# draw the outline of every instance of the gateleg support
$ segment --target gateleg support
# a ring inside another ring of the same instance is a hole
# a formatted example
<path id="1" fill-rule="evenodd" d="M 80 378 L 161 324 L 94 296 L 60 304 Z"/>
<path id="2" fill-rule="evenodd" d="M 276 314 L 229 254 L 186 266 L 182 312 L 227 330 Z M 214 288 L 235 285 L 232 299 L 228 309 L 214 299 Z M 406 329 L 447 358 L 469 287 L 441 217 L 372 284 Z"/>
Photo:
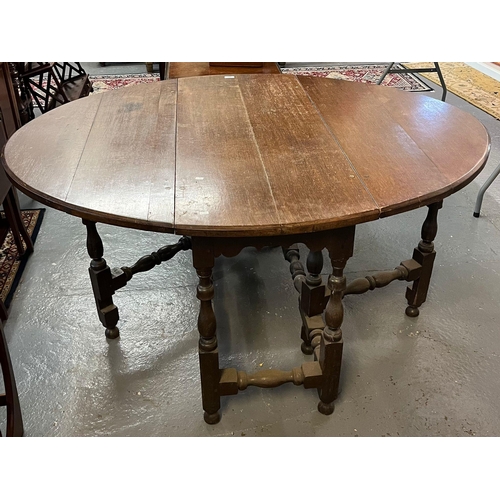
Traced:
<path id="1" fill-rule="evenodd" d="M 89 273 L 99 318 L 105 329 L 105 334 L 108 339 L 115 339 L 119 337 L 119 330 L 116 325 L 119 319 L 118 309 L 114 304 L 112 299 L 115 289 L 113 285 L 113 275 L 111 270 L 103 257 L 104 251 L 102 241 L 97 231 L 96 222 L 83 219 L 83 223 L 87 229 L 87 247 L 88 253 L 92 260 L 89 269 Z"/>
<path id="2" fill-rule="evenodd" d="M 419 315 L 419 308 L 426 300 L 431 278 L 434 263 L 436 255 L 433 242 L 437 234 L 438 227 L 437 218 L 439 209 L 442 208 L 443 202 L 439 201 L 428 206 L 428 212 L 421 231 L 421 240 L 413 253 L 413 260 L 417 262 L 421 267 L 419 276 L 413 283 L 412 288 L 407 288 L 406 297 L 408 304 L 405 313 L 411 317 L 415 317 Z"/>

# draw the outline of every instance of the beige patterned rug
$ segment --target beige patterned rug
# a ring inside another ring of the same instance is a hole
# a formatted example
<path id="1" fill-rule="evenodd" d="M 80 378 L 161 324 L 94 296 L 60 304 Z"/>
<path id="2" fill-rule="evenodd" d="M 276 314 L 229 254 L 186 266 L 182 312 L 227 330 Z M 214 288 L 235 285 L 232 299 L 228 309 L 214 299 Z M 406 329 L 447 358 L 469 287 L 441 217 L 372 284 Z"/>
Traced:
<path id="1" fill-rule="evenodd" d="M 500 82 L 491 77 L 486 75 L 462 62 L 441 62 L 439 63 L 447 89 L 468 102 L 498 119 L 500 119 Z M 416 63 L 403 63 L 406 68 L 428 67 L 433 67 L 433 64 L 428 62 L 420 62 Z M 426 73 L 421 75 L 439 85 L 439 80 L 436 73 Z"/>

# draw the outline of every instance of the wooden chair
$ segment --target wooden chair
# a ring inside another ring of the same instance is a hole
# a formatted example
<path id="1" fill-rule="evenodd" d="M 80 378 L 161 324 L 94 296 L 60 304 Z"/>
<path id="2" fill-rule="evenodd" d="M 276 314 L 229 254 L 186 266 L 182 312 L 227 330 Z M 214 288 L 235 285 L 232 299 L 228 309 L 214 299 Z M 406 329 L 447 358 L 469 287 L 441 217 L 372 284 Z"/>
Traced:
<path id="1" fill-rule="evenodd" d="M 25 62 L 21 67 L 18 63 L 18 71 L 25 84 L 42 113 L 44 113 L 58 106 L 86 96 L 94 89 L 88 75 L 82 67 L 79 62 Z"/>
<path id="2" fill-rule="evenodd" d="M 30 118 L 24 101 L 20 82 L 16 80 L 18 76 L 16 67 L 11 63 L 1 62 L 0 67 L 0 151 L 9 138 L 22 124 L 21 114 L 26 111 L 26 121 Z M 23 436 L 23 423 L 17 390 L 11 361 L 3 329 L 2 322 L 7 319 L 7 310 L 4 304 L 0 299 L 0 367 L 3 377 L 5 389 L 5 394 L 0 394 L 0 406 L 6 406 L 7 412 L 7 423 L 6 436 Z M 12 230 L 15 243 L 21 255 L 33 252 L 33 243 L 22 221 L 17 194 L 6 175 L 3 169 L 0 165 L 0 202 L 3 206 L 5 217 L 3 221 L 6 230 Z"/>
<path id="3" fill-rule="evenodd" d="M 11 229 L 13 237 L 18 250 L 19 256 L 23 256 L 32 253 L 34 250 L 33 243 L 22 220 L 17 194 L 7 177 L 3 169 L 0 166 L 0 200 L 3 206 L 5 217 L 6 218 L 0 221 L 0 225 L 4 224 L 6 230 Z M 0 299 L 0 320 L 4 321 L 8 318 L 8 313 L 4 303 Z"/>
<path id="4" fill-rule="evenodd" d="M 11 361 L 2 324 L 0 321 L 0 363 L 5 389 L 5 393 L 0 395 L 0 406 L 6 406 L 7 414 L 6 437 L 21 437 L 24 433 L 24 429 L 19 399 Z M 2 435 L 0 430 L 0 437 Z"/>

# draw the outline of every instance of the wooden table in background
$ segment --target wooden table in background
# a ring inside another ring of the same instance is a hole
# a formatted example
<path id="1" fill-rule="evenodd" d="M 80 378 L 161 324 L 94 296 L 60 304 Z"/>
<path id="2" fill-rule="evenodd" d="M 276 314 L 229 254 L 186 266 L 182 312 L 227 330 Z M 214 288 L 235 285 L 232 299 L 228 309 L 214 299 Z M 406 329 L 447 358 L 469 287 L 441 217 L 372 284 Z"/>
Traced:
<path id="1" fill-rule="evenodd" d="M 280 70 L 276 62 L 267 62 L 254 64 L 250 63 L 224 63 L 228 65 L 221 65 L 222 63 L 196 62 L 171 62 L 166 64 L 165 74 L 165 79 L 172 79 L 184 77 L 206 76 L 215 75 L 240 74 L 279 74 Z M 248 64 L 244 66 L 241 64 Z"/>
<path id="2" fill-rule="evenodd" d="M 319 390 L 319 410 L 331 414 L 338 389 L 342 352 L 343 295 L 362 293 L 400 279 L 413 283 L 406 293 L 408 315 L 416 316 L 426 297 L 435 255 L 433 241 L 437 232 L 437 214 L 443 199 L 465 186 L 479 173 L 488 158 L 490 143 L 487 131 L 476 118 L 452 106 L 429 97 L 385 87 L 320 78 L 285 75 L 230 75 L 168 80 L 100 94 L 72 102 L 27 124 L 10 139 L 2 158 L 9 177 L 20 190 L 43 203 L 83 219 L 88 231 L 87 247 L 91 257 L 90 272 L 99 316 L 110 339 L 118 337 L 118 311 L 111 296 L 138 272 L 146 271 L 183 250 L 191 249 L 199 283 L 196 294 L 201 303 L 198 321 L 202 397 L 206 423 L 217 423 L 220 418 L 220 398 L 251 386 L 274 387 L 288 382 Z M 315 358 L 289 371 L 268 370 L 251 374 L 219 366 L 213 298 L 212 270 L 217 256 L 234 256 L 247 246 L 259 248 L 266 246 L 282 247 L 300 298 L 302 350 Z M 411 258 L 388 270 L 347 283 L 343 270 L 353 251 L 355 225 L 411 210 L 428 205 L 428 214 L 422 226 L 421 239 Z M 166 246 L 130 266 L 111 270 L 105 260 L 95 222 L 182 235 L 178 243 Z M 324 248 L 328 249 L 333 271 L 325 283 L 321 278 Z M 300 263 L 297 243 L 304 243 L 310 250 L 305 267 Z"/>

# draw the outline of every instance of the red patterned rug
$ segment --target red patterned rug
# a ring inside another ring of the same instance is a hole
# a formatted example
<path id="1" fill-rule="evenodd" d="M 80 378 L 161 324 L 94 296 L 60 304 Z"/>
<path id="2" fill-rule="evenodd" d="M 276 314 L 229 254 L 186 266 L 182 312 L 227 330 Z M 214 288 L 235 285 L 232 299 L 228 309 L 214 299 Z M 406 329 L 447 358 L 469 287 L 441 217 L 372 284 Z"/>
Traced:
<path id="1" fill-rule="evenodd" d="M 94 89 L 94 93 L 99 93 L 138 84 L 155 82 L 160 80 L 158 73 L 145 73 L 141 74 L 111 75 L 89 76 Z"/>
<path id="2" fill-rule="evenodd" d="M 0 249 L 0 298 L 8 308 L 17 287 L 20 281 L 22 273 L 26 265 L 29 255 L 20 257 L 11 230 L 6 230 L 3 225 L 0 229 L 0 240 L 2 243 Z M 30 210 L 21 210 L 22 219 L 34 243 L 41 225 L 45 209 L 34 209 Z M 5 220 L 4 212 L 0 212 L 0 220 Z"/>
<path id="3" fill-rule="evenodd" d="M 387 66 L 385 65 L 366 64 L 366 65 L 337 66 L 319 67 L 299 67 L 281 68 L 282 73 L 287 74 L 314 76 L 360 82 L 365 83 L 376 84 L 383 73 Z M 408 91 L 432 91 L 432 88 L 425 84 L 422 80 L 411 74 L 401 74 L 388 74 L 381 85 L 398 88 Z M 404 67 L 396 63 L 393 68 L 401 69 Z"/>
<path id="4" fill-rule="evenodd" d="M 311 66 L 305 67 L 288 67 L 281 68 L 282 73 L 286 74 L 305 75 L 361 82 L 364 83 L 376 84 L 386 68 L 386 65 L 368 64 L 363 65 L 321 66 L 315 67 Z M 132 85 L 155 82 L 160 80 L 158 73 L 144 73 L 140 74 L 108 75 L 89 76 L 94 89 L 94 93 L 98 93 L 121 88 Z M 432 91 L 432 89 L 414 74 L 388 74 L 381 85 L 399 88 L 403 90 L 416 92 L 427 91 Z M 403 68 L 403 66 L 396 64 L 394 68 Z"/>

